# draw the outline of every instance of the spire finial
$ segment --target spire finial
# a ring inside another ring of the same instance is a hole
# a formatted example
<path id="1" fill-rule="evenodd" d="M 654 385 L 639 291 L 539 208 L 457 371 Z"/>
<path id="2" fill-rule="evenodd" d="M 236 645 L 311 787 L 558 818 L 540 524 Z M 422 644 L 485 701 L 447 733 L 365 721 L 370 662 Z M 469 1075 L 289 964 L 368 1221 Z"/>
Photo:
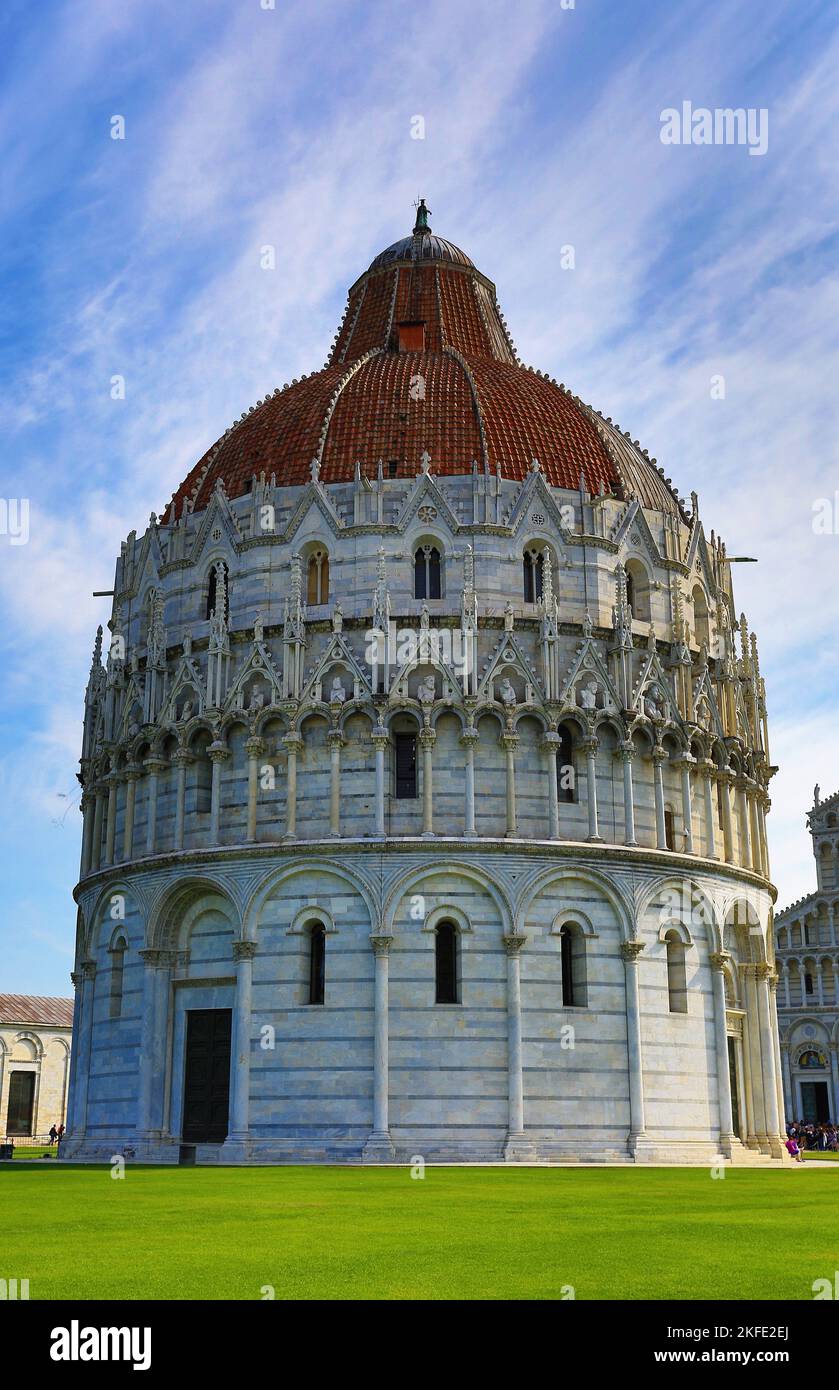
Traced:
<path id="1" fill-rule="evenodd" d="M 416 218 L 413 230 L 413 235 L 419 235 L 430 232 L 430 228 L 428 224 L 428 218 L 430 211 L 427 207 L 424 198 L 419 198 L 414 205 L 416 209 Z"/>

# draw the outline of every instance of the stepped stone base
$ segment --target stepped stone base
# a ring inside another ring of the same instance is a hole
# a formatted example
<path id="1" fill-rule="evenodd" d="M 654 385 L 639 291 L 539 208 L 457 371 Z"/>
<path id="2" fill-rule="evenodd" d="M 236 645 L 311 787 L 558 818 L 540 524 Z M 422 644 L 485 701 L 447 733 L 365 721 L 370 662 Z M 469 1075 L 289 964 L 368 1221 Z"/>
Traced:
<path id="1" fill-rule="evenodd" d="M 766 1167 L 783 1165 L 787 1157 L 778 1140 L 778 1152 L 767 1153 L 732 1140 L 730 1155 L 720 1153 L 718 1145 L 704 1141 L 669 1141 L 649 1135 L 628 1137 L 624 1145 L 587 1147 L 571 1140 L 530 1137 L 526 1132 L 500 1140 L 448 1140 L 437 1138 L 426 1144 L 416 1140 L 406 1145 L 386 1134 L 371 1134 L 366 1141 L 328 1137 L 321 1140 L 250 1138 L 229 1140 L 222 1144 L 181 1145 L 178 1139 L 122 1140 L 70 1139 L 62 1146 L 61 1160 L 109 1165 L 118 1154 L 130 1162 L 172 1165 L 225 1166 L 367 1164 L 390 1164 L 409 1165 L 418 1158 L 429 1164 L 449 1164 L 642 1165 Z"/>

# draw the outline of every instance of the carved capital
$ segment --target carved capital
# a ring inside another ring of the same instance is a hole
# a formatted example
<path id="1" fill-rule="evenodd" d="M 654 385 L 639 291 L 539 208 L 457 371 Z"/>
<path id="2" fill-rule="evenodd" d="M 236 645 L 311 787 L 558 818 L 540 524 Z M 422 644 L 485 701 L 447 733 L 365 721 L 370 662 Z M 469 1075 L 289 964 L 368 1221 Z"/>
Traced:
<path id="1" fill-rule="evenodd" d="M 508 731 L 503 733 L 499 737 L 499 745 L 506 750 L 514 750 L 518 748 L 520 740 L 518 735 Z"/>
<path id="2" fill-rule="evenodd" d="M 231 749 L 225 744 L 219 741 L 216 741 L 209 745 L 207 752 L 210 759 L 213 763 L 222 763 L 228 760 L 231 756 Z"/>
<path id="3" fill-rule="evenodd" d="M 245 751 L 249 758 L 254 758 L 258 757 L 265 752 L 266 747 L 265 740 L 258 736 L 252 735 L 245 741 Z"/>
<path id="4" fill-rule="evenodd" d="M 423 728 L 418 735 L 420 744 L 424 748 L 433 747 L 436 742 L 436 732 L 430 728 Z"/>
<path id="5" fill-rule="evenodd" d="M 238 940 L 233 943 L 232 951 L 234 961 L 238 962 L 242 960 L 252 960 L 256 954 L 257 948 L 257 943 L 249 940 Z"/>
<path id="6" fill-rule="evenodd" d="M 302 736 L 298 733 L 293 732 L 287 734 L 280 740 L 289 753 L 296 753 L 302 749 L 304 742 Z"/>
<path id="7" fill-rule="evenodd" d="M 377 932 L 370 935 L 370 939 L 371 947 L 375 956 L 387 956 L 394 936 L 381 932 Z"/>
<path id="8" fill-rule="evenodd" d="M 524 934 L 517 933 L 508 934 L 503 937 L 504 946 L 508 957 L 514 957 L 518 956 L 526 944 L 527 938 Z"/>
<path id="9" fill-rule="evenodd" d="M 81 963 L 82 974 L 86 980 L 92 980 L 96 977 L 97 967 L 96 962 L 92 960 L 86 960 Z"/>
<path id="10" fill-rule="evenodd" d="M 638 958 L 644 949 L 645 943 L 635 940 L 623 941 L 620 945 L 620 951 L 622 958 L 626 963 L 633 964 L 637 963 Z"/>
<path id="11" fill-rule="evenodd" d="M 713 971 L 722 972 L 731 959 L 730 953 L 723 951 L 712 953 L 709 957 L 709 962 Z"/>

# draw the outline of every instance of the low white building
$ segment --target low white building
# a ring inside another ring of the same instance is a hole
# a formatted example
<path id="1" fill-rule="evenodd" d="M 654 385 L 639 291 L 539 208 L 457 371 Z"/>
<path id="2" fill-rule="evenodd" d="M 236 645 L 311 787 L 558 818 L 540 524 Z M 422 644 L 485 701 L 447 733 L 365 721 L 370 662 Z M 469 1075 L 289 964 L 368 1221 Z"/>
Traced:
<path id="1" fill-rule="evenodd" d="M 779 973 L 778 999 L 786 1120 L 839 1123 L 839 790 L 823 801 L 816 785 L 813 806 L 807 817 L 817 869 L 817 889 L 775 916 L 776 959 Z"/>
<path id="2" fill-rule="evenodd" d="M 10 1139 L 47 1134 L 53 1124 L 65 1124 L 70 1065 L 73 999 L 0 993 L 0 1135 Z"/>

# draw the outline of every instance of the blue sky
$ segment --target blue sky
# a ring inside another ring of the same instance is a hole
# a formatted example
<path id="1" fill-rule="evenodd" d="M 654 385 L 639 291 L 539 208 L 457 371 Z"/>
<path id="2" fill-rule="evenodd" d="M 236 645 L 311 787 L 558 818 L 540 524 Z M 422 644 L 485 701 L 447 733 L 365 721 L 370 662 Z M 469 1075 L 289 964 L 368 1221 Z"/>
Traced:
<path id="1" fill-rule="evenodd" d="M 0 865 L 4 882 L 0 990 L 68 994 L 81 819 L 76 806 L 82 699 L 96 624 L 109 616 L 93 589 L 110 589 L 120 541 L 164 506 L 189 467 L 235 417 L 274 387 L 322 365 L 350 285 L 376 252 L 410 229 L 414 197 L 427 197 L 435 230 L 462 246 L 494 281 L 521 357 L 566 383 L 643 442 L 734 552 L 759 556 L 760 564 L 736 570 L 736 598 L 760 637 L 776 763 L 769 842 L 782 906 L 815 886 L 804 816 L 816 780 L 825 794 L 839 787 L 836 737 L 839 535 L 813 534 L 813 502 L 838 490 L 836 405 L 839 356 L 837 173 L 839 39 L 829 3 L 583 0 L 564 10 L 558 0 L 311 3 L 259 0 L 72 0 L 65 4 L 7 0 L 0 16 L 0 277 L 2 497 L 30 499 L 30 541 L 14 547 L 0 535 L 0 799 Z M 769 110 L 769 150 L 756 158 L 743 146 L 662 145 L 660 112 L 688 100 L 696 107 L 743 106 Z M 260 247 L 277 246 L 277 270 L 260 269 Z M 110 379 L 125 376 L 126 400 L 111 400 Z M 412 116 L 425 116 L 425 140 L 411 139 Z M 560 269 L 560 247 L 574 246 L 574 269 Z M 110 139 L 113 116 L 125 117 L 125 140 Z M 711 399 L 711 378 L 725 377 L 725 400 Z"/>

